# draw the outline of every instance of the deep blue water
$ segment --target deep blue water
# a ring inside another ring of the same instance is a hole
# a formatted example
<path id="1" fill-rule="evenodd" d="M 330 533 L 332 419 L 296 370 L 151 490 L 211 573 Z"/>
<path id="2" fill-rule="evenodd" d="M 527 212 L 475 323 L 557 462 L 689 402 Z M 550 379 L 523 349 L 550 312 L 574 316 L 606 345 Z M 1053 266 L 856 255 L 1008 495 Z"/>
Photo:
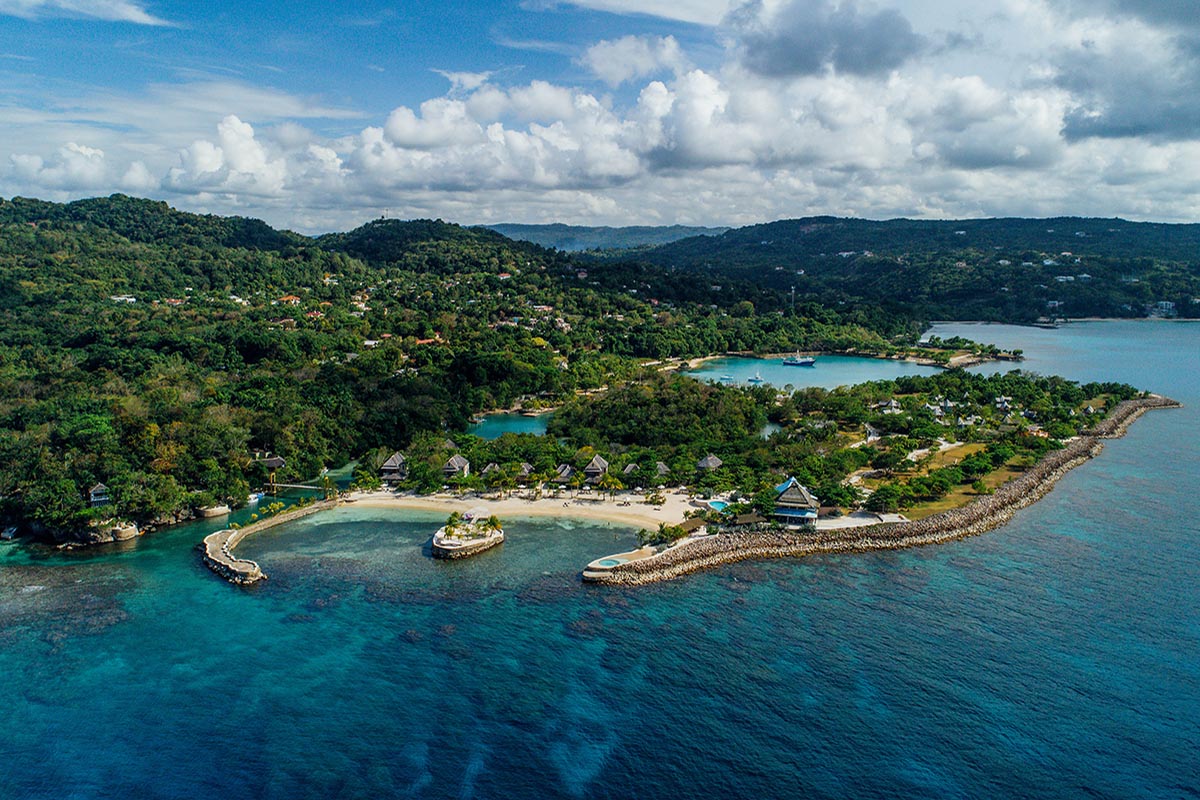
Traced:
<path id="1" fill-rule="evenodd" d="M 631 545 L 633 532 L 607 526 L 511 520 L 504 547 L 463 563 L 433 562 L 422 552 L 438 517 L 348 508 L 264 533 L 242 546 L 270 572 L 271 581 L 245 592 L 209 576 L 191 549 L 204 530 L 180 527 L 122 547 L 66 557 L 0 546 L 0 798 L 610 797 L 902 798 L 1175 798 L 1200 796 L 1200 447 L 1200 325 L 1096 322 L 1050 331 L 1007 327 L 938 329 L 1026 350 L 1029 368 L 1084 379 L 1113 377 L 1176 396 L 1187 409 L 1152 413 L 1002 530 L 954 544 L 912 551 L 739 565 L 629 592 L 582 586 L 575 575 L 586 560 Z"/>

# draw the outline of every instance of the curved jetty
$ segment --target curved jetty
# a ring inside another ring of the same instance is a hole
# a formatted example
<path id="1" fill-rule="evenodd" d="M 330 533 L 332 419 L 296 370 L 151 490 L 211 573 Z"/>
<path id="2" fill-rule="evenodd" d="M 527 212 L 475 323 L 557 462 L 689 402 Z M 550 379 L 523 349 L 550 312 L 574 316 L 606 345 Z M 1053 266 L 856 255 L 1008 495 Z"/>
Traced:
<path id="1" fill-rule="evenodd" d="M 503 543 L 505 536 L 503 529 L 498 525 L 498 521 L 489 517 L 479 516 L 455 519 L 453 514 L 451 520 L 436 532 L 432 541 L 432 557 L 443 559 L 454 559 L 463 558 L 477 554 Z"/>
<path id="2" fill-rule="evenodd" d="M 260 566 L 252 560 L 235 558 L 232 550 L 248 535 L 337 506 L 338 501 L 324 501 L 288 510 L 238 529 L 227 529 L 215 532 L 206 537 L 200 546 L 205 564 L 224 579 L 239 585 L 249 585 L 268 578 Z"/>
<path id="3" fill-rule="evenodd" d="M 937 544 L 984 533 L 1007 522 L 1019 510 L 1041 499 L 1065 473 L 1102 452 L 1103 439 L 1123 436 L 1133 421 L 1150 409 L 1180 407 L 1178 402 L 1154 395 L 1120 403 L 1111 415 L 1081 436 L 1048 455 L 1023 474 L 999 487 L 993 495 L 983 496 L 962 507 L 948 510 L 915 522 L 890 523 L 818 533 L 788 531 L 765 525 L 686 542 L 650 557 L 614 565 L 602 571 L 590 568 L 583 573 L 583 580 L 594 583 L 631 586 L 671 579 L 699 570 L 749 559 L 795 557 L 821 553 L 866 552 Z"/>

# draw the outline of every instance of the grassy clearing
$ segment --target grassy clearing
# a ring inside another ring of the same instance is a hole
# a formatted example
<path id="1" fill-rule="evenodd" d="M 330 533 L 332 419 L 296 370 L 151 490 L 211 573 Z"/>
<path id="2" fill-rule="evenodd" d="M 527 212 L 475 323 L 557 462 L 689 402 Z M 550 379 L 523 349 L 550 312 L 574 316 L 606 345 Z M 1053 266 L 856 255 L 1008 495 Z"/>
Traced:
<path id="1" fill-rule="evenodd" d="M 902 511 L 909 519 L 916 520 L 924 518 L 940 512 L 963 506 L 980 496 L 969 485 L 960 485 L 939 500 L 920 504 Z M 1013 466 L 1011 462 L 1002 468 L 986 475 L 982 480 L 988 488 L 995 489 L 1023 472 L 1022 468 Z"/>

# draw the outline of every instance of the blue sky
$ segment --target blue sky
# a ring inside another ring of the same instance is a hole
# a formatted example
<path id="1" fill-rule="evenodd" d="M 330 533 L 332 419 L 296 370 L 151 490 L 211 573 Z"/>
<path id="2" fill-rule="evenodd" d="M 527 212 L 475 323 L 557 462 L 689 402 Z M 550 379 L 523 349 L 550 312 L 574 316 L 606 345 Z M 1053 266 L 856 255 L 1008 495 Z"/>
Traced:
<path id="1" fill-rule="evenodd" d="M 468 223 L 510 221 L 598 224 L 735 224 L 820 213 L 875 217 L 1081 214 L 1167 220 L 1194 220 L 1200 208 L 1200 28 L 1189 5 L 1158 0 L 1000 0 L 974 9 L 954 0 L 512 0 L 396 3 L 234 2 L 213 6 L 149 0 L 0 0 L 0 193 L 62 200 L 121 191 L 200 211 L 249 214 L 307 232 L 345 228 L 389 210 L 395 216 L 436 216 Z"/>

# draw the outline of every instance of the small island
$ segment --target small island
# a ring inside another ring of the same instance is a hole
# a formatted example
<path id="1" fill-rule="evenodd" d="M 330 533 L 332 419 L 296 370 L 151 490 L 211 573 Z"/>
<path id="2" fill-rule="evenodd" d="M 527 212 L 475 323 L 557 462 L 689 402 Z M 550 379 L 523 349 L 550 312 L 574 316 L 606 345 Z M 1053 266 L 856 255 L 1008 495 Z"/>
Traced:
<path id="1" fill-rule="evenodd" d="M 434 534 L 432 542 L 432 554 L 434 558 L 445 559 L 456 559 L 470 557 L 504 543 L 505 536 L 499 517 L 471 511 L 464 514 L 455 511 L 449 515 L 445 525 Z"/>

